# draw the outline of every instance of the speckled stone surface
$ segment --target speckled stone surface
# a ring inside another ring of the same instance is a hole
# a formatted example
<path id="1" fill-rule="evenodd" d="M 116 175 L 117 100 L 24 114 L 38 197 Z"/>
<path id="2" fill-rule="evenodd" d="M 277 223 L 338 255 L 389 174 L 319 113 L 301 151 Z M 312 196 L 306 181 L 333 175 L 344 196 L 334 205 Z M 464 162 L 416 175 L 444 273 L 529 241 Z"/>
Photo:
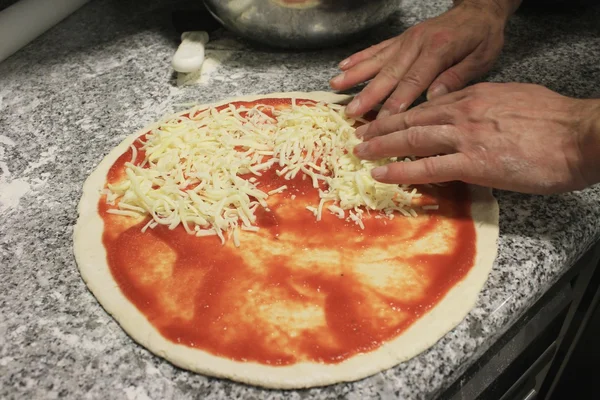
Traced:
<path id="1" fill-rule="evenodd" d="M 453 382 L 600 237 L 600 187 L 558 196 L 546 197 L 496 192 L 501 208 L 499 255 L 478 303 L 465 320 L 425 353 L 397 367 L 358 382 L 308 390 L 286 392 L 265 390 L 189 373 L 176 368 L 135 344 L 97 303 L 80 278 L 72 253 L 72 231 L 84 180 L 109 150 L 128 134 L 185 103 L 215 100 L 230 96 L 281 91 L 327 90 L 328 79 L 336 73 L 336 63 L 353 51 L 393 35 L 419 21 L 440 14 L 449 4 L 443 1 L 406 1 L 393 21 L 352 46 L 317 52 L 294 53 L 251 48 L 226 32 L 216 32 L 206 54 L 221 61 L 200 85 L 177 88 L 169 63 L 177 43 L 168 12 L 175 2 L 96 0 L 0 65 L 0 398 L 215 399 L 219 398 L 314 399 L 338 398 L 359 399 L 422 398 L 433 397 Z M 536 82 L 571 96 L 588 97 L 600 91 L 600 8 L 584 11 L 542 15 L 531 12 L 514 16 L 508 28 L 505 52 L 486 80 Z"/>

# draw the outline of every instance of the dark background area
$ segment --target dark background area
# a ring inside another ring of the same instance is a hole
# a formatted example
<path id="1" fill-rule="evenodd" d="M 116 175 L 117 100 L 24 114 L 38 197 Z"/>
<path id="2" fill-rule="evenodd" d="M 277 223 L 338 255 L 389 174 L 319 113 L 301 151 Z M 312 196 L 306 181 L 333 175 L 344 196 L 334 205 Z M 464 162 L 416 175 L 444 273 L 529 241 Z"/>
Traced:
<path id="1" fill-rule="evenodd" d="M 583 396 L 579 398 L 585 398 L 585 394 L 596 393 L 599 384 L 598 380 L 600 377 L 600 308 L 596 307 L 594 314 L 590 321 L 588 326 L 582 335 L 560 380 L 552 397 L 553 400 L 569 399 L 574 396 Z"/>
<path id="2" fill-rule="evenodd" d="M 4 9 L 17 2 L 19 1 L 17 0 L 0 0 L 0 11 Z"/>

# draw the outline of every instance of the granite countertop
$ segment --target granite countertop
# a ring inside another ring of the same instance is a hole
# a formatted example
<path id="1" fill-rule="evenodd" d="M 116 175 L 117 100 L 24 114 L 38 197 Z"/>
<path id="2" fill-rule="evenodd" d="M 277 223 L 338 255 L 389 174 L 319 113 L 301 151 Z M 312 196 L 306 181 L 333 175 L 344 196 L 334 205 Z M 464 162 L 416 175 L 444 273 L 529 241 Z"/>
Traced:
<path id="1" fill-rule="evenodd" d="M 449 1 L 403 1 L 401 13 L 357 44 L 318 52 L 288 52 L 250 47 L 225 31 L 216 32 L 206 54 L 215 61 L 201 84 L 178 88 L 169 63 L 178 41 L 169 21 L 173 1 L 136 1 L 96 0 L 86 6 L 0 65 L 0 398 L 108 398 L 115 399 L 256 398 L 285 399 L 346 397 L 359 399 L 431 397 L 451 384 L 589 248 L 600 238 L 600 186 L 579 192 L 547 197 L 495 192 L 500 204 L 500 227 L 499 256 L 477 304 L 464 321 L 426 352 L 401 365 L 358 382 L 290 392 L 265 390 L 182 371 L 135 344 L 102 308 L 87 289 L 78 272 L 72 252 L 72 234 L 83 182 L 103 157 L 127 135 L 186 103 L 211 101 L 231 96 L 282 91 L 327 90 L 338 61 L 356 50 L 393 35 L 419 21 L 437 15 L 448 6 Z M 515 15 L 508 28 L 506 48 L 499 62 L 486 79 L 492 81 L 538 82 L 569 96 L 590 97 L 600 81 L 600 56 L 599 7 L 582 12 L 577 10 L 561 14 L 528 12 Z"/>

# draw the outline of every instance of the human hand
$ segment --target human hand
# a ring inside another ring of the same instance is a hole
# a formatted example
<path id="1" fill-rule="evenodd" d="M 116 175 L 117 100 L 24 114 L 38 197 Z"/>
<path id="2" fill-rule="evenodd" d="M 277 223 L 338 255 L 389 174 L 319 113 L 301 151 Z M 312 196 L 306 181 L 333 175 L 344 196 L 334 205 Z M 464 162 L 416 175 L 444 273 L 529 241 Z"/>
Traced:
<path id="1" fill-rule="evenodd" d="M 354 99 L 347 107 L 346 112 L 351 117 L 363 115 L 391 94 L 379 112 L 379 118 L 405 111 L 429 86 L 428 99 L 464 88 L 470 81 L 488 72 L 499 55 L 504 44 L 504 29 L 506 21 L 514 8 L 508 5 L 516 0 L 464 0 L 444 14 L 411 27 L 399 36 L 385 41 L 355 54 L 340 63 L 343 73 L 334 78 L 329 83 L 334 90 L 345 90 L 373 78 L 371 82 Z"/>
<path id="2" fill-rule="evenodd" d="M 580 189 L 600 181 L 600 100 L 579 100 L 566 97 L 538 85 L 512 83 L 508 84 L 482 83 L 438 98 L 420 105 L 406 112 L 374 121 L 357 129 L 355 134 L 365 141 L 354 148 L 354 152 L 359 158 L 370 160 L 396 156 L 400 157 L 409 156 L 426 157 L 410 162 L 397 162 L 373 169 L 371 174 L 376 180 L 387 183 L 425 184 L 460 180 L 469 183 L 496 188 L 536 194 L 548 194 Z"/>

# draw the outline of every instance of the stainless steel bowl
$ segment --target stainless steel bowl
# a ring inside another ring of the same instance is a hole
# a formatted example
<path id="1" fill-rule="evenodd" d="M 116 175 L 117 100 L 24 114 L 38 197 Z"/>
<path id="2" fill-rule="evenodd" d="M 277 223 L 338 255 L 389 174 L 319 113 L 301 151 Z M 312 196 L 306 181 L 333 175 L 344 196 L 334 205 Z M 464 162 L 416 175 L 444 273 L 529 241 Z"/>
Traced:
<path id="1" fill-rule="evenodd" d="M 357 36 L 366 30 L 384 21 L 395 11 L 399 9 L 399 0 L 204 0 L 206 7 L 224 26 L 248 39 L 272 46 L 287 48 L 319 48 L 338 44 Z"/>

